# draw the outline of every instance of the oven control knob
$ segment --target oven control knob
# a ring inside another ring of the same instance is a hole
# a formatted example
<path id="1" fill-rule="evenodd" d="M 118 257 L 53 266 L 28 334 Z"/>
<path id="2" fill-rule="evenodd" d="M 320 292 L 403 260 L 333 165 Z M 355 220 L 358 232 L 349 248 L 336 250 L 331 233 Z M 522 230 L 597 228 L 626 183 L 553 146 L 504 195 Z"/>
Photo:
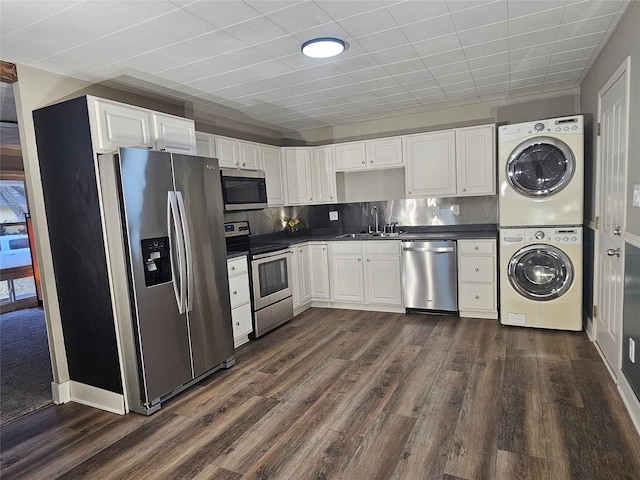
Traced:
<path id="1" fill-rule="evenodd" d="M 534 129 L 538 132 L 543 131 L 545 126 L 544 125 L 543 123 L 536 123 L 534 127 Z"/>
<path id="2" fill-rule="evenodd" d="M 534 238 L 537 240 L 542 240 L 545 236 L 544 232 L 542 231 L 538 231 L 534 234 Z"/>

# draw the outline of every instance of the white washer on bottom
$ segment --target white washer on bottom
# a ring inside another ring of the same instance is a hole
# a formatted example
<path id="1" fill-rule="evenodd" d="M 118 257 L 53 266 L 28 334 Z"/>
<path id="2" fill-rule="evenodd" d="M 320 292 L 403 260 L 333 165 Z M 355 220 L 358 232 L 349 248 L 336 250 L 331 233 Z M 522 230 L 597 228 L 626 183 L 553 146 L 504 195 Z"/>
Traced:
<path id="1" fill-rule="evenodd" d="M 502 324 L 519 326 L 576 331 L 582 330 L 582 227 L 557 227 L 504 228 L 500 229 L 500 316 Z"/>

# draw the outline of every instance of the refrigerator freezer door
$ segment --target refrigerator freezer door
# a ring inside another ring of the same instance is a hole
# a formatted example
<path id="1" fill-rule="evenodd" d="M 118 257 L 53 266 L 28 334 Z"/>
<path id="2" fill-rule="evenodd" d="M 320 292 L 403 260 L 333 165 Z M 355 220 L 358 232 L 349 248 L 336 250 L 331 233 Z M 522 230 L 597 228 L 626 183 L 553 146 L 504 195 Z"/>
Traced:
<path id="1" fill-rule="evenodd" d="M 191 307 L 187 311 L 195 378 L 233 357 L 233 335 L 226 263 L 226 244 L 223 230 L 224 226 L 220 173 L 216 159 L 173 154 L 173 161 L 176 195 L 181 198 L 184 206 L 183 220 L 188 231 L 185 237 L 190 239 L 189 255 L 193 258 L 192 264 L 186 268 L 191 279 L 187 293 L 187 304 Z"/>
<path id="2" fill-rule="evenodd" d="M 144 258 L 142 244 L 143 240 L 173 236 L 172 245 L 178 241 L 175 231 L 167 226 L 167 193 L 173 190 L 171 154 L 163 152 L 156 152 L 137 149 L 120 149 L 120 180 L 122 189 L 124 222 L 126 233 L 126 242 L 129 253 L 129 266 L 132 278 L 134 327 L 136 331 L 143 402 L 151 403 L 189 381 L 192 375 L 186 315 L 179 313 L 172 281 L 147 287 L 145 283 L 145 268 L 153 268 L 148 258 Z M 172 279 L 179 273 L 172 271 Z M 118 208 L 114 202 L 113 208 Z M 168 254 L 175 255 L 175 251 Z"/>

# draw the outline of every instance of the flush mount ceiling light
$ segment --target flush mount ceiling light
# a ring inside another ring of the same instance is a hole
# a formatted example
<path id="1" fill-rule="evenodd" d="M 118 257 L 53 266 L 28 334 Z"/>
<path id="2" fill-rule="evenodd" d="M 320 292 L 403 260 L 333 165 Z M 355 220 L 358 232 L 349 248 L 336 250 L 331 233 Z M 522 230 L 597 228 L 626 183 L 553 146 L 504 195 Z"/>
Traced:
<path id="1" fill-rule="evenodd" d="M 337 38 L 329 37 L 322 37 L 320 38 L 312 39 L 302 44 L 301 51 L 306 56 L 314 58 L 327 58 L 335 56 L 344 51 L 345 47 L 345 42 Z"/>

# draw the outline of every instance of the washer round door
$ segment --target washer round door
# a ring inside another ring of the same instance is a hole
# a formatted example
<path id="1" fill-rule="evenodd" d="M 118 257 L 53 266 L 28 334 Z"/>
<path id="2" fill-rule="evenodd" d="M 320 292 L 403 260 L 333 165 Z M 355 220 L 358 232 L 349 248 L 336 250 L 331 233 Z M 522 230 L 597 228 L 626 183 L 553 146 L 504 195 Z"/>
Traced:
<path id="1" fill-rule="evenodd" d="M 511 154 L 507 162 L 507 178 L 512 187 L 523 196 L 535 198 L 550 196 L 560 191 L 568 185 L 572 178 L 575 170 L 575 157 L 571 149 L 563 142 L 555 138 L 542 136 L 529 139 L 518 145 Z"/>
<path id="2" fill-rule="evenodd" d="M 560 297 L 566 293 L 572 285 L 574 277 L 574 268 L 570 259 L 562 250 L 550 245 L 532 245 L 519 250 L 511 259 L 508 266 L 508 278 L 511 285 L 519 294 L 528 299 L 539 301 L 549 301 Z"/>

